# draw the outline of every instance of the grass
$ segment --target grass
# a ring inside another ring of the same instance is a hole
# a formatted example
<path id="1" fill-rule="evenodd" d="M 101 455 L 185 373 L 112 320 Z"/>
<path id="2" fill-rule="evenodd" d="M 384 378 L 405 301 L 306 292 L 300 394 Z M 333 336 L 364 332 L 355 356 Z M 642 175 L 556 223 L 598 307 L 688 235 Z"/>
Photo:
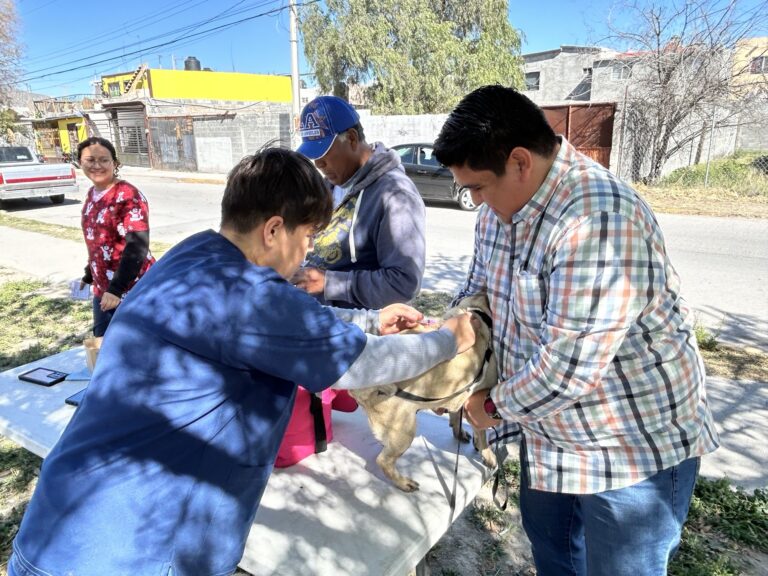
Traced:
<path id="1" fill-rule="evenodd" d="M 756 490 L 751 495 L 740 489 L 734 489 L 726 478 L 712 481 L 705 479 L 697 483 L 688 520 L 694 525 L 710 525 L 733 541 L 752 547 L 762 552 L 768 553 L 768 490 Z"/>
<path id="2" fill-rule="evenodd" d="M 79 242 L 83 242 L 83 234 L 80 228 L 42 222 L 31 219 L 16 217 L 2 211 L 0 211 L 0 226 L 4 226 L 42 234 L 61 239 Z"/>
<path id="3" fill-rule="evenodd" d="M 0 210 L 0 226 L 4 226 L 17 229 L 44 234 L 48 236 L 65 240 L 75 241 L 81 243 L 83 242 L 83 234 L 81 228 L 56 224 L 52 224 L 31 219 L 17 217 L 4 212 Z M 171 244 L 163 242 L 151 241 L 151 252 L 157 257 L 171 248 Z M 83 255 L 84 261 L 86 253 L 84 245 L 83 248 Z"/>
<path id="4" fill-rule="evenodd" d="M 42 460 L 37 456 L 6 439 L 0 436 L 0 478 L 0 573 L 6 573 L 4 568 L 10 554 L 12 541 L 15 536 L 28 501 L 34 489 Z"/>
<path id="5" fill-rule="evenodd" d="M 698 478 L 680 548 L 669 569 L 669 574 L 673 576 L 728 576 L 742 574 L 749 569 L 744 563 L 743 548 L 756 550 L 762 553 L 768 553 L 768 491 L 756 490 L 753 495 L 734 488 L 726 479 L 710 480 Z"/>
<path id="6" fill-rule="evenodd" d="M 86 332 L 88 332 L 92 322 L 92 310 L 90 302 L 75 301 L 59 296 L 51 296 L 52 286 L 41 281 L 22 280 L 4 283 L 0 288 L 0 370 L 6 370 L 51 355 L 80 344 Z"/>
<path id="7" fill-rule="evenodd" d="M 720 343 L 716 334 L 711 332 L 702 325 L 697 323 L 694 328 L 699 348 L 705 363 L 707 375 L 716 376 L 739 380 L 748 380 L 768 382 L 768 354 L 756 349 L 748 347 L 737 347 Z"/>
<path id="8" fill-rule="evenodd" d="M 768 218 L 768 176 L 755 168 L 752 164 L 761 152 L 741 152 L 728 158 L 718 159 L 711 162 L 708 186 L 704 187 L 706 164 L 700 164 L 676 170 L 664 178 L 656 186 L 645 186 L 641 184 L 635 184 L 635 188 L 649 203 L 656 212 L 665 213 L 727 217 Z"/>
<path id="9" fill-rule="evenodd" d="M 516 507 L 519 503 L 518 495 L 519 487 L 520 462 L 515 458 L 508 458 L 501 466 L 498 491 L 495 500 L 501 505 L 508 496 L 507 506 Z M 505 532 L 510 526 L 510 519 L 498 505 L 481 503 L 475 503 L 472 509 L 472 519 L 477 525 L 494 532 Z"/>
<path id="10" fill-rule="evenodd" d="M 724 553 L 711 537 L 704 537 L 686 526 L 683 530 L 682 541 L 676 556 L 670 564 L 668 571 L 669 576 L 736 576 L 742 574 L 741 569 Z"/>
<path id="11" fill-rule="evenodd" d="M 716 334 L 714 334 L 701 324 L 697 322 L 694 327 L 694 332 L 700 351 L 714 352 L 717 351 L 719 345 Z"/>
<path id="12" fill-rule="evenodd" d="M 708 175 L 706 162 L 675 170 L 661 180 L 660 185 L 664 187 L 671 186 L 687 188 L 700 188 L 704 186 L 705 178 L 711 187 L 729 191 L 747 197 L 768 196 L 768 166 L 765 167 L 766 171 L 761 170 L 756 167 L 755 162 L 765 162 L 764 153 L 758 152 L 741 151 L 730 156 L 710 161 Z"/>

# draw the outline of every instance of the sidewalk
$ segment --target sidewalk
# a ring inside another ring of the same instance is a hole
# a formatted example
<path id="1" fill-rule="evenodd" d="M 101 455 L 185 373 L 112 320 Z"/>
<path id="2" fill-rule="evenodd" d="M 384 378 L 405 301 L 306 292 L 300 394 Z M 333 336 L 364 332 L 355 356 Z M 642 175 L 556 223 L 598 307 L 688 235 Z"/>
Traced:
<path id="1" fill-rule="evenodd" d="M 703 475 L 712 478 L 719 478 L 725 475 L 735 484 L 749 490 L 757 488 L 768 488 L 768 383 L 745 381 L 734 381 L 711 376 L 708 380 L 708 392 L 721 440 L 721 448 L 703 459 L 701 470 Z M 0 226 L 0 246 L 5 247 L 0 253 L 0 267 L 9 268 L 27 275 L 53 282 L 65 282 L 81 276 L 86 259 L 85 247 L 79 242 L 57 239 L 47 235 Z M 176 178 L 179 173 L 163 172 L 160 177 Z M 25 247 L 21 251 L 10 247 Z"/>
<path id="2" fill-rule="evenodd" d="M 0 267 L 8 268 L 30 276 L 52 282 L 66 282 L 72 279 L 82 277 L 84 268 L 87 262 L 87 253 L 84 243 L 55 238 L 44 234 L 0 226 Z"/>
<path id="3" fill-rule="evenodd" d="M 120 174 L 128 180 L 132 176 L 137 176 L 149 178 L 170 178 L 181 182 L 211 184 L 224 184 L 228 175 L 225 173 L 212 173 L 194 172 L 174 171 L 158 170 L 150 168 L 125 166 L 120 167 Z M 85 181 L 85 178 L 80 169 L 78 175 L 78 181 Z"/>

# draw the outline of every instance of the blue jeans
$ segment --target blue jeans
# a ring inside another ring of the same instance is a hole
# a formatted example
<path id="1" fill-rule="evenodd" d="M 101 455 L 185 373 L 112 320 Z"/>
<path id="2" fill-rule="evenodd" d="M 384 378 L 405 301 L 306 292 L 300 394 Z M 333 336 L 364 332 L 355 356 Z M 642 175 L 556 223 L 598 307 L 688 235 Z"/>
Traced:
<path id="1" fill-rule="evenodd" d="M 95 337 L 104 336 L 107 328 L 116 310 L 116 308 L 105 312 L 100 309 L 101 299 L 102 298 L 94 296 L 93 301 L 93 333 Z"/>
<path id="2" fill-rule="evenodd" d="M 531 543 L 538 576 L 576 575 L 581 576 L 663 576 L 667 574 L 667 565 L 679 546 L 682 527 L 686 519 L 699 467 L 699 458 L 690 458 L 639 483 L 628 487 L 596 494 L 582 495 L 551 493 L 528 488 L 527 465 L 521 456 L 520 506 L 524 529 Z"/>

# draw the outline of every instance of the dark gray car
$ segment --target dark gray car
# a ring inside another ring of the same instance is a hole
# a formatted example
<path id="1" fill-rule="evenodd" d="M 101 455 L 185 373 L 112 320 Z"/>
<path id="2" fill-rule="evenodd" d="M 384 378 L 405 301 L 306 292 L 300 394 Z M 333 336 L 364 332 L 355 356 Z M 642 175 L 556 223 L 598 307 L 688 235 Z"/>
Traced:
<path id="1" fill-rule="evenodd" d="M 457 186 L 450 171 L 444 166 L 440 164 L 434 156 L 432 144 L 422 143 L 414 144 L 400 144 L 392 147 L 399 155 L 407 174 L 414 182 L 422 197 L 426 200 L 449 200 L 457 203 L 462 210 L 475 211 L 478 206 L 473 202 L 469 190 Z"/>

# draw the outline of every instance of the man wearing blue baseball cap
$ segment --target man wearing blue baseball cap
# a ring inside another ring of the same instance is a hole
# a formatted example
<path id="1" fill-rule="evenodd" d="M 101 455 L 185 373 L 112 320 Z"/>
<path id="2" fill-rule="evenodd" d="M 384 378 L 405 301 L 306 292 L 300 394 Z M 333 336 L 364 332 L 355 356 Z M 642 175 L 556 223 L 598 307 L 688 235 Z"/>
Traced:
<path id="1" fill-rule="evenodd" d="M 329 190 L 333 193 L 335 210 L 330 225 L 315 237 L 313 251 L 308 254 L 306 264 L 292 279 L 295 284 L 326 303 L 339 307 L 378 309 L 396 302 L 406 302 L 418 294 L 425 266 L 425 206 L 411 179 L 406 175 L 398 154 L 379 143 L 370 146 L 366 141 L 357 111 L 347 102 L 335 96 L 320 96 L 308 103 L 302 111 L 300 129 L 302 140 L 298 152 L 308 157 L 325 177 Z"/>

